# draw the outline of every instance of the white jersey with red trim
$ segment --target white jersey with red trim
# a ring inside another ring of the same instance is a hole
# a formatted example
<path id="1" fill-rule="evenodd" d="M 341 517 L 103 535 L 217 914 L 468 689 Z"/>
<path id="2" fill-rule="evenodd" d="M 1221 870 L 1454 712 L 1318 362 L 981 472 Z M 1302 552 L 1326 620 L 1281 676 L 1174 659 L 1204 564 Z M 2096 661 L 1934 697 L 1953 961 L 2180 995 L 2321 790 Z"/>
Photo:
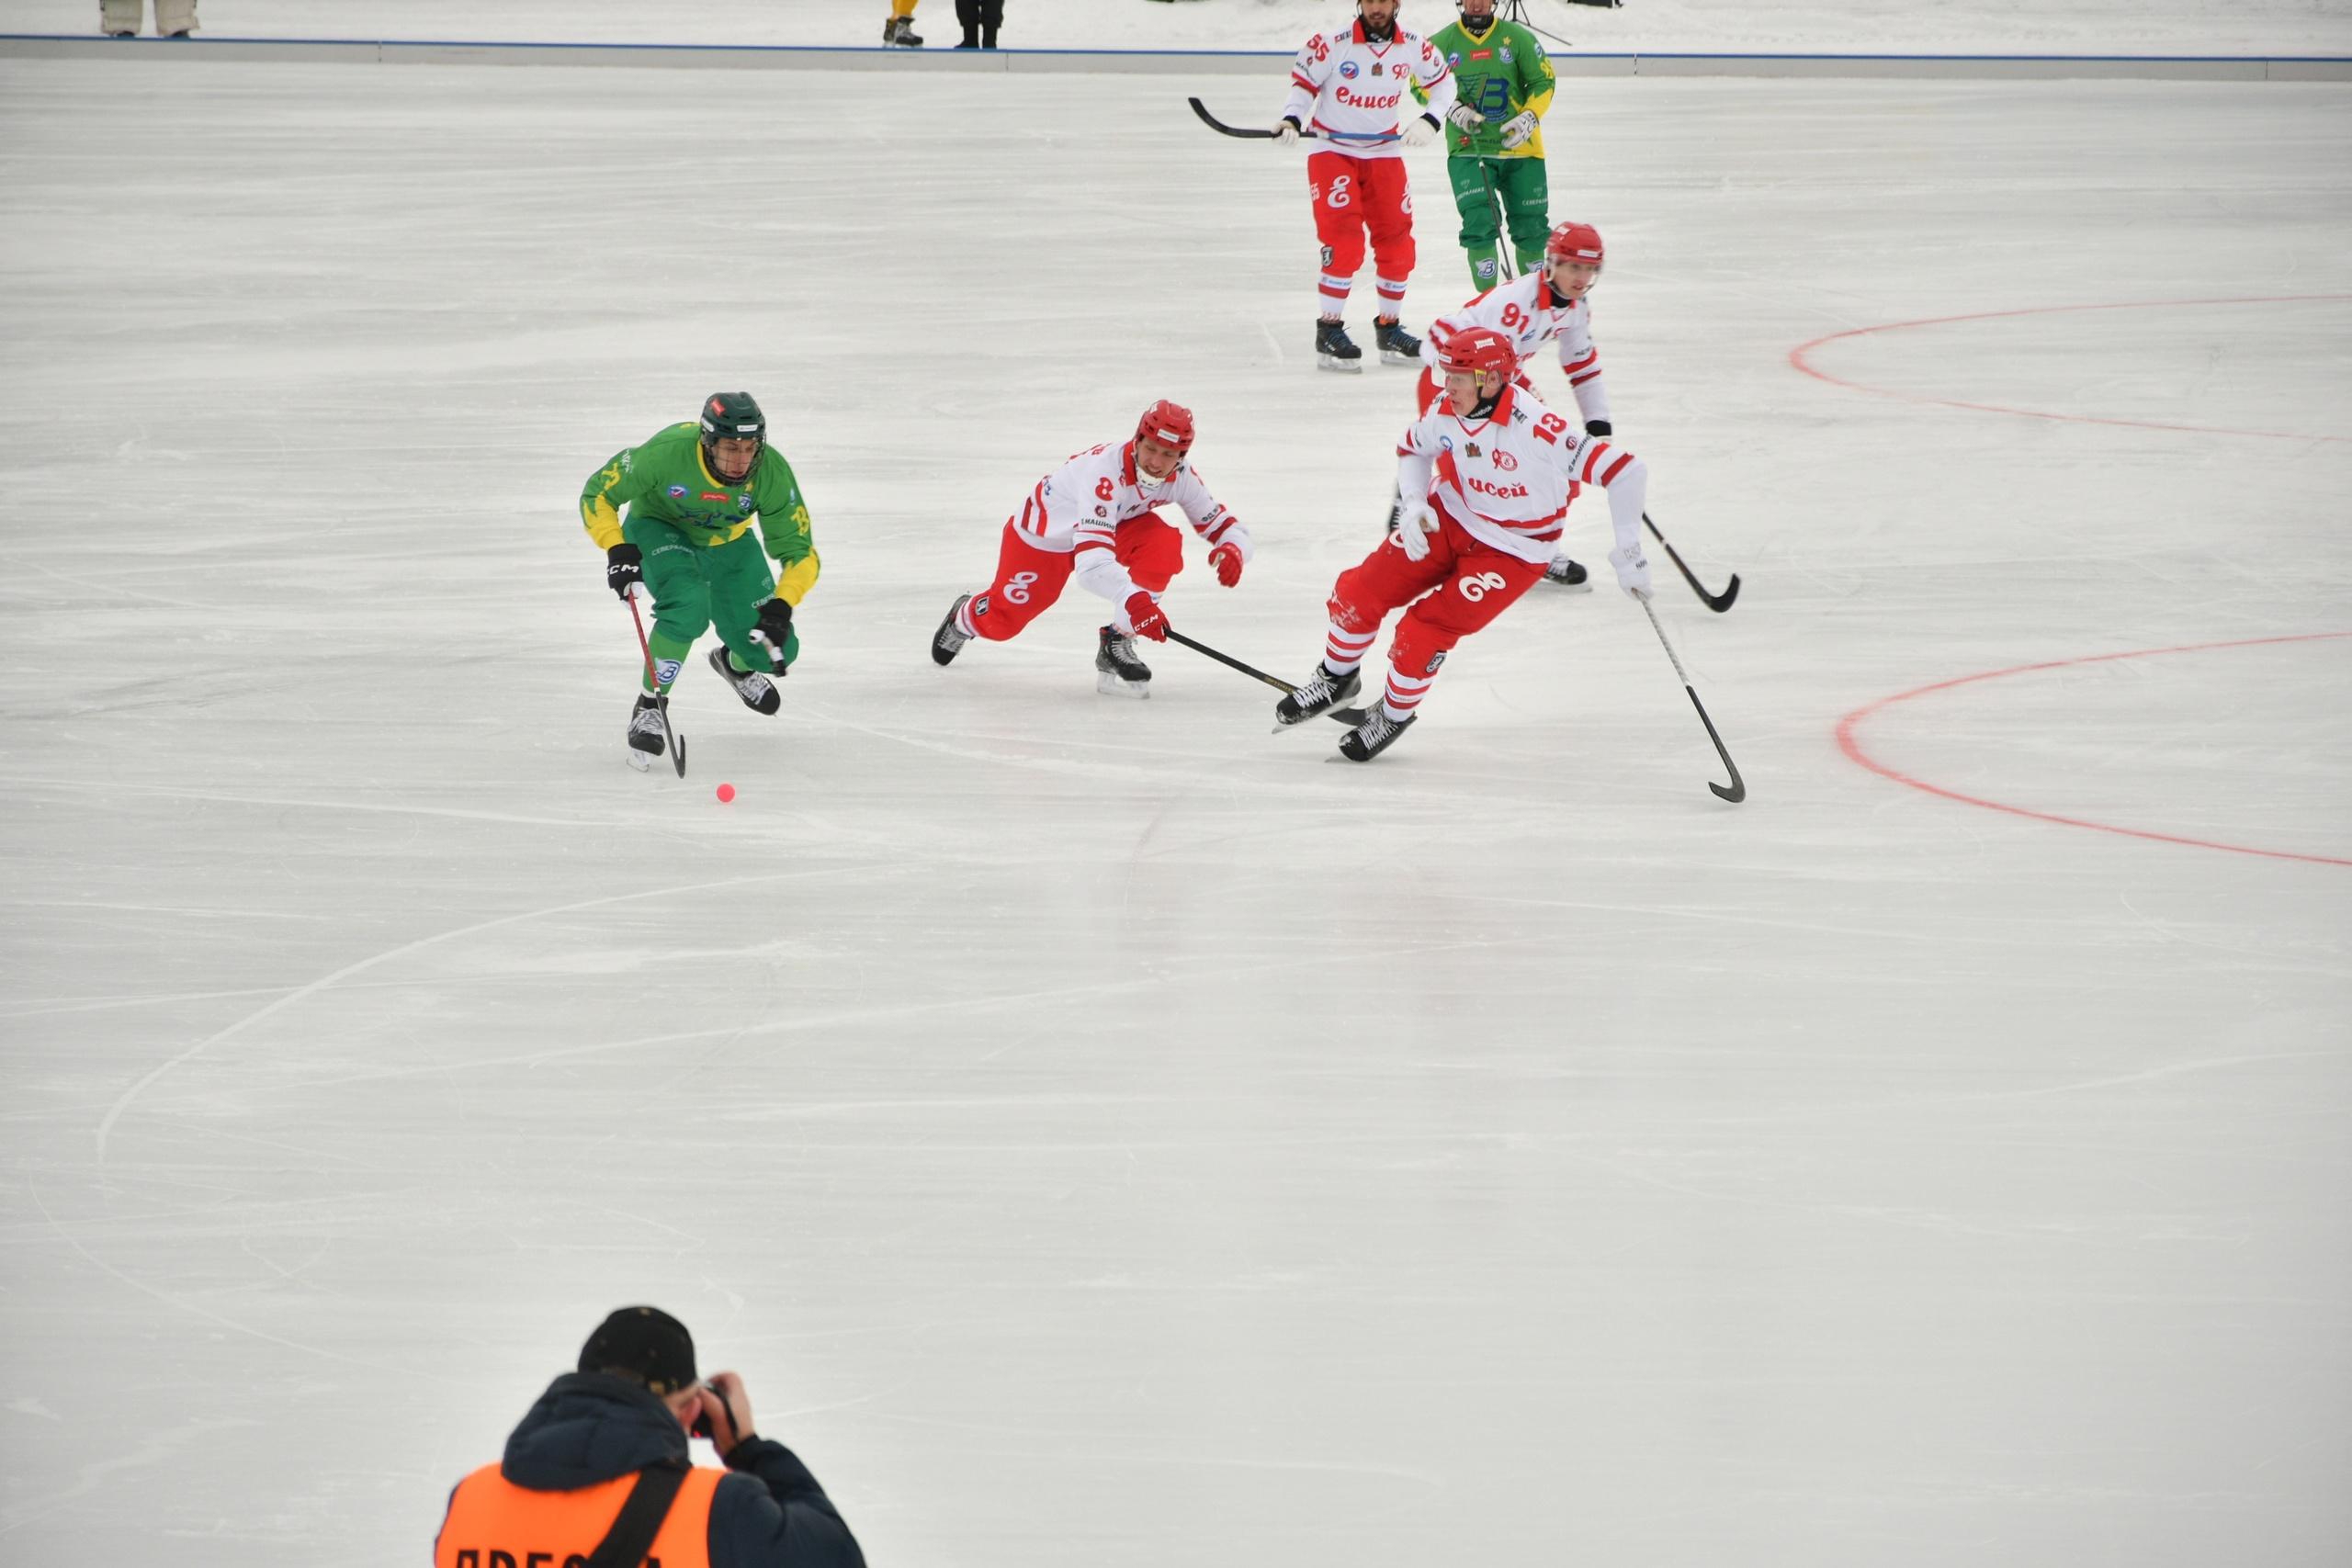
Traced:
<path id="1" fill-rule="evenodd" d="M 1281 117 L 1294 119 L 1306 130 L 1328 141 L 1332 150 L 1356 157 L 1398 157 L 1403 153 L 1402 126 L 1425 112 L 1442 123 L 1456 99 L 1457 85 L 1445 58 L 1419 35 L 1397 26 L 1386 42 L 1372 41 L 1360 20 L 1344 29 L 1314 35 L 1297 53 Z M 1409 89 L 1416 83 L 1429 95 L 1426 107 L 1411 99 Z"/>
<path id="2" fill-rule="evenodd" d="M 1073 572 L 1087 587 L 1121 604 L 1135 587 L 1113 554 L 1116 526 L 1170 503 L 1181 509 L 1193 531 L 1212 547 L 1235 542 L 1247 563 L 1254 552 L 1248 530 L 1214 497 L 1187 458 L 1165 480 L 1152 481 L 1136 468 L 1133 439 L 1123 443 L 1105 443 L 1078 454 L 1038 482 L 1008 524 L 1032 547 L 1051 552 L 1076 552 Z"/>
<path id="3" fill-rule="evenodd" d="M 1421 357 L 1433 378 L 1442 378 L 1442 348 L 1454 334 L 1474 327 L 1488 327 L 1509 339 L 1521 361 L 1521 372 L 1546 341 L 1557 341 L 1559 357 L 1584 421 L 1605 421 L 1611 418 L 1596 348 L 1591 338 L 1591 312 L 1589 296 L 1555 306 L 1542 271 L 1501 283 L 1431 321 L 1423 340 Z"/>
<path id="4" fill-rule="evenodd" d="M 1407 431 L 1398 446 L 1400 497 L 1409 502 L 1425 497 L 1483 543 L 1524 560 L 1546 563 L 1553 557 L 1569 505 L 1586 483 L 1600 484 L 1608 490 L 1613 528 L 1619 543 L 1638 545 L 1639 516 L 1645 501 L 1645 469 L 1637 457 L 1604 438 L 1586 436 L 1522 387 L 1507 388 L 1487 417 L 1476 420 L 1454 413 L 1451 401 L 1443 398 Z"/>

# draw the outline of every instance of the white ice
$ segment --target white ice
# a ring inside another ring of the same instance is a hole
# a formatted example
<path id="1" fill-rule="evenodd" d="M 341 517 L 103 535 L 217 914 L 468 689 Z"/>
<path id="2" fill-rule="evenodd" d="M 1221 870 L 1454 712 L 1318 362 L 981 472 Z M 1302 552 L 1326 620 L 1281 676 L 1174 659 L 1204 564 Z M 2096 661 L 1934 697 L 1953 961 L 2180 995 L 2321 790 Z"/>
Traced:
<path id="1" fill-rule="evenodd" d="M 2021 6 L 2009 0 L 1816 0 L 1799 6 L 1748 0 L 1636 0 L 1611 9 L 1557 0 L 1525 0 L 1522 17 L 1568 53 L 1758 51 L 2158 54 L 2352 54 L 2352 8 L 2339 0 L 2068 0 L 2058 6 Z M 877 47 L 887 0 L 199 0 L 199 38 L 304 38 L 572 41 L 608 43 Z M 1001 42 L 1008 49 L 1141 49 L 1294 51 L 1310 31 L 1343 24 L 1353 7 L 1344 0 L 1007 0 Z M 0 0 L 0 31 L 90 36 L 96 31 L 97 0 Z M 914 18 L 929 47 L 951 46 L 959 35 L 952 0 L 919 0 Z M 1431 31 L 1454 17 L 1452 0 L 1403 0 L 1407 25 Z"/>
<path id="2" fill-rule="evenodd" d="M 1418 727 L 1372 768 L 1332 760 L 1336 728 L 1272 735 L 1269 690 L 1171 648 L 1147 704 L 1094 693 L 1094 604 L 1078 589 L 1021 639 L 934 669 L 924 644 L 1033 480 L 1164 394 L 1199 411 L 1199 467 L 1257 532 L 1261 557 L 1232 592 L 1193 554 L 1169 603 L 1186 632 L 1294 676 L 1317 655 L 1329 581 L 1374 542 L 1410 376 L 1317 374 L 1307 355 L 1314 256 L 1297 154 L 1207 137 L 1173 79 L 852 75 L 122 62 L 0 64 L 0 899 L 6 902 L 6 1272 L 0 1279 L 0 1560 L 216 1567 L 421 1562 L 445 1498 L 614 1304 L 667 1305 L 827 1483 L 877 1565 L 2293 1566 L 2352 1561 L 2352 213 L 2343 86 L 1590 82 L 1555 113 L 1554 206 L 1608 236 L 1597 326 L 1623 439 L 1653 467 L 1652 513 L 1703 577 L 1746 588 L 1713 617 L 1657 557 L 1659 609 L 1753 793 L 1717 803 L 1718 763 L 1643 615 L 1610 586 L 1596 498 L 1573 537 L 1602 590 L 1534 593 L 1450 660 Z M 824 564 L 780 718 L 757 718 L 697 666 L 680 685 L 692 774 L 636 776 L 619 760 L 638 649 L 573 509 L 594 466 L 731 387 L 756 390 L 808 490 Z M 1467 292 L 1435 159 L 1423 159 L 1415 321 Z"/>

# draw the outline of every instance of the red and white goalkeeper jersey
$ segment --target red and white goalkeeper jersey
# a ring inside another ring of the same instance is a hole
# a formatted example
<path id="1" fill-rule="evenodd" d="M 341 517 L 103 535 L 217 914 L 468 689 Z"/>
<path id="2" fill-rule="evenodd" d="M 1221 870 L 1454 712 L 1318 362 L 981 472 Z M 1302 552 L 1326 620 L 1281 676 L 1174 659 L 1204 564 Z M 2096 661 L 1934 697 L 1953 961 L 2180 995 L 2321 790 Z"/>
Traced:
<path id="1" fill-rule="evenodd" d="M 1030 547 L 1048 552 L 1074 552 L 1073 571 L 1085 586 L 1120 604 L 1135 589 L 1113 553 L 1116 526 L 1171 503 L 1181 509 L 1194 532 L 1212 547 L 1235 542 L 1247 563 L 1254 552 L 1248 530 L 1211 493 L 1186 458 L 1165 481 L 1151 481 L 1136 468 L 1134 441 L 1103 444 L 1071 457 L 1061 468 L 1041 479 L 1008 524 Z"/>
<path id="2" fill-rule="evenodd" d="M 1344 29 L 1315 35 L 1297 53 L 1281 117 L 1295 119 L 1306 130 L 1328 140 L 1333 151 L 1355 157 L 1397 157 L 1402 155 L 1401 126 L 1425 112 L 1442 122 L 1456 99 L 1457 85 L 1445 58 L 1422 37 L 1399 26 L 1386 43 L 1369 40 L 1360 20 Z M 1426 107 L 1410 97 L 1409 85 L 1417 82 L 1429 96 Z"/>
<path id="3" fill-rule="evenodd" d="M 1546 562 L 1552 558 L 1569 505 L 1586 483 L 1606 486 L 1618 544 L 1637 544 L 1641 511 L 1645 502 L 1645 468 L 1635 457 L 1604 439 L 1586 436 L 1522 387 L 1507 387 L 1487 418 L 1472 419 L 1454 414 L 1450 400 L 1442 399 L 1408 430 L 1398 446 L 1399 495 L 1408 502 L 1426 497 L 1481 542 L 1529 562 Z"/>
<path id="4" fill-rule="evenodd" d="M 1589 296 L 1554 308 L 1544 276 L 1539 272 L 1499 284 L 1431 322 L 1424 337 L 1421 356 L 1433 378 L 1442 378 L 1441 350 L 1454 333 L 1475 327 L 1487 327 L 1509 338 L 1521 361 L 1522 370 L 1546 340 L 1557 339 L 1559 358 L 1585 422 L 1611 419 L 1596 348 L 1590 336 L 1591 316 Z"/>

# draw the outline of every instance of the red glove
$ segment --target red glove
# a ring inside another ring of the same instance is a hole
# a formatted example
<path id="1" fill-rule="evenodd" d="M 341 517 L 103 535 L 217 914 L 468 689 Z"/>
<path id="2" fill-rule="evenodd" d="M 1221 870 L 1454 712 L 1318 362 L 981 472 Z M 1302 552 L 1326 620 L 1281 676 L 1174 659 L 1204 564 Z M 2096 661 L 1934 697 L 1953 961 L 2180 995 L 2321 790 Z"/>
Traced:
<path id="1" fill-rule="evenodd" d="M 1148 592 L 1138 590 L 1126 598 L 1124 608 L 1131 623 L 1134 635 L 1156 641 L 1165 641 L 1169 624 L 1160 607 Z"/>
<path id="2" fill-rule="evenodd" d="M 1244 562 L 1239 547 L 1230 541 L 1217 546 L 1210 552 L 1209 560 L 1215 570 L 1220 585 L 1228 588 L 1237 585 L 1242 574 Z"/>

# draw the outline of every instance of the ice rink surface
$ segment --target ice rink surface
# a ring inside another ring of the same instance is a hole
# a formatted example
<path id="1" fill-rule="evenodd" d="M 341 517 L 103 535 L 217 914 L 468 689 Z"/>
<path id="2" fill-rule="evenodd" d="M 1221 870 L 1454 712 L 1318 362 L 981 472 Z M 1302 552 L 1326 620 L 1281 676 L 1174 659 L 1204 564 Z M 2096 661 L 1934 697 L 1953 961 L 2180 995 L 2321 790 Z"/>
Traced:
<path id="1" fill-rule="evenodd" d="M 1182 100 L 1266 115 L 1278 86 L 1166 79 L 876 75 L 0 63 L 0 606 L 8 1267 L 0 1281 L 0 1560 L 237 1567 L 423 1562 L 444 1500 L 614 1304 L 667 1305 L 823 1479 L 878 1565 L 2318 1566 L 2352 1561 L 2352 543 L 2351 91 L 2296 85 L 1589 82 L 1554 112 L 1553 212 L 1598 222 L 1611 246 L 1595 323 L 1623 442 L 1650 462 L 1652 515 L 1736 608 L 1711 616 L 1657 559 L 1659 608 L 1752 790 L 1738 807 L 1643 616 L 1618 593 L 1537 592 L 1453 656 L 1412 733 L 1368 769 L 1332 760 L 1337 731 L 1269 734 L 1270 691 L 1170 648 L 1148 704 L 1096 694 L 1087 595 L 938 671 L 924 644 L 953 595 L 986 581 L 1001 521 L 1039 475 L 1169 395 L 1199 412 L 1198 468 L 1257 533 L 1258 561 L 1226 592 L 1195 550 L 1169 603 L 1181 629 L 1294 676 L 1317 656 L 1329 581 L 1374 540 L 1410 374 L 1318 375 L 1308 354 L 1314 257 L 1298 154 L 1207 137 Z M 692 773 L 636 776 L 619 760 L 638 650 L 573 506 L 605 458 L 733 387 L 756 391 L 808 490 L 824 562 L 779 718 L 752 716 L 697 661 L 673 704 Z M 1437 158 L 1425 154 L 1414 324 L 1467 293 Z M 1570 541 L 1605 583 L 1605 508 L 1588 497 Z"/>

